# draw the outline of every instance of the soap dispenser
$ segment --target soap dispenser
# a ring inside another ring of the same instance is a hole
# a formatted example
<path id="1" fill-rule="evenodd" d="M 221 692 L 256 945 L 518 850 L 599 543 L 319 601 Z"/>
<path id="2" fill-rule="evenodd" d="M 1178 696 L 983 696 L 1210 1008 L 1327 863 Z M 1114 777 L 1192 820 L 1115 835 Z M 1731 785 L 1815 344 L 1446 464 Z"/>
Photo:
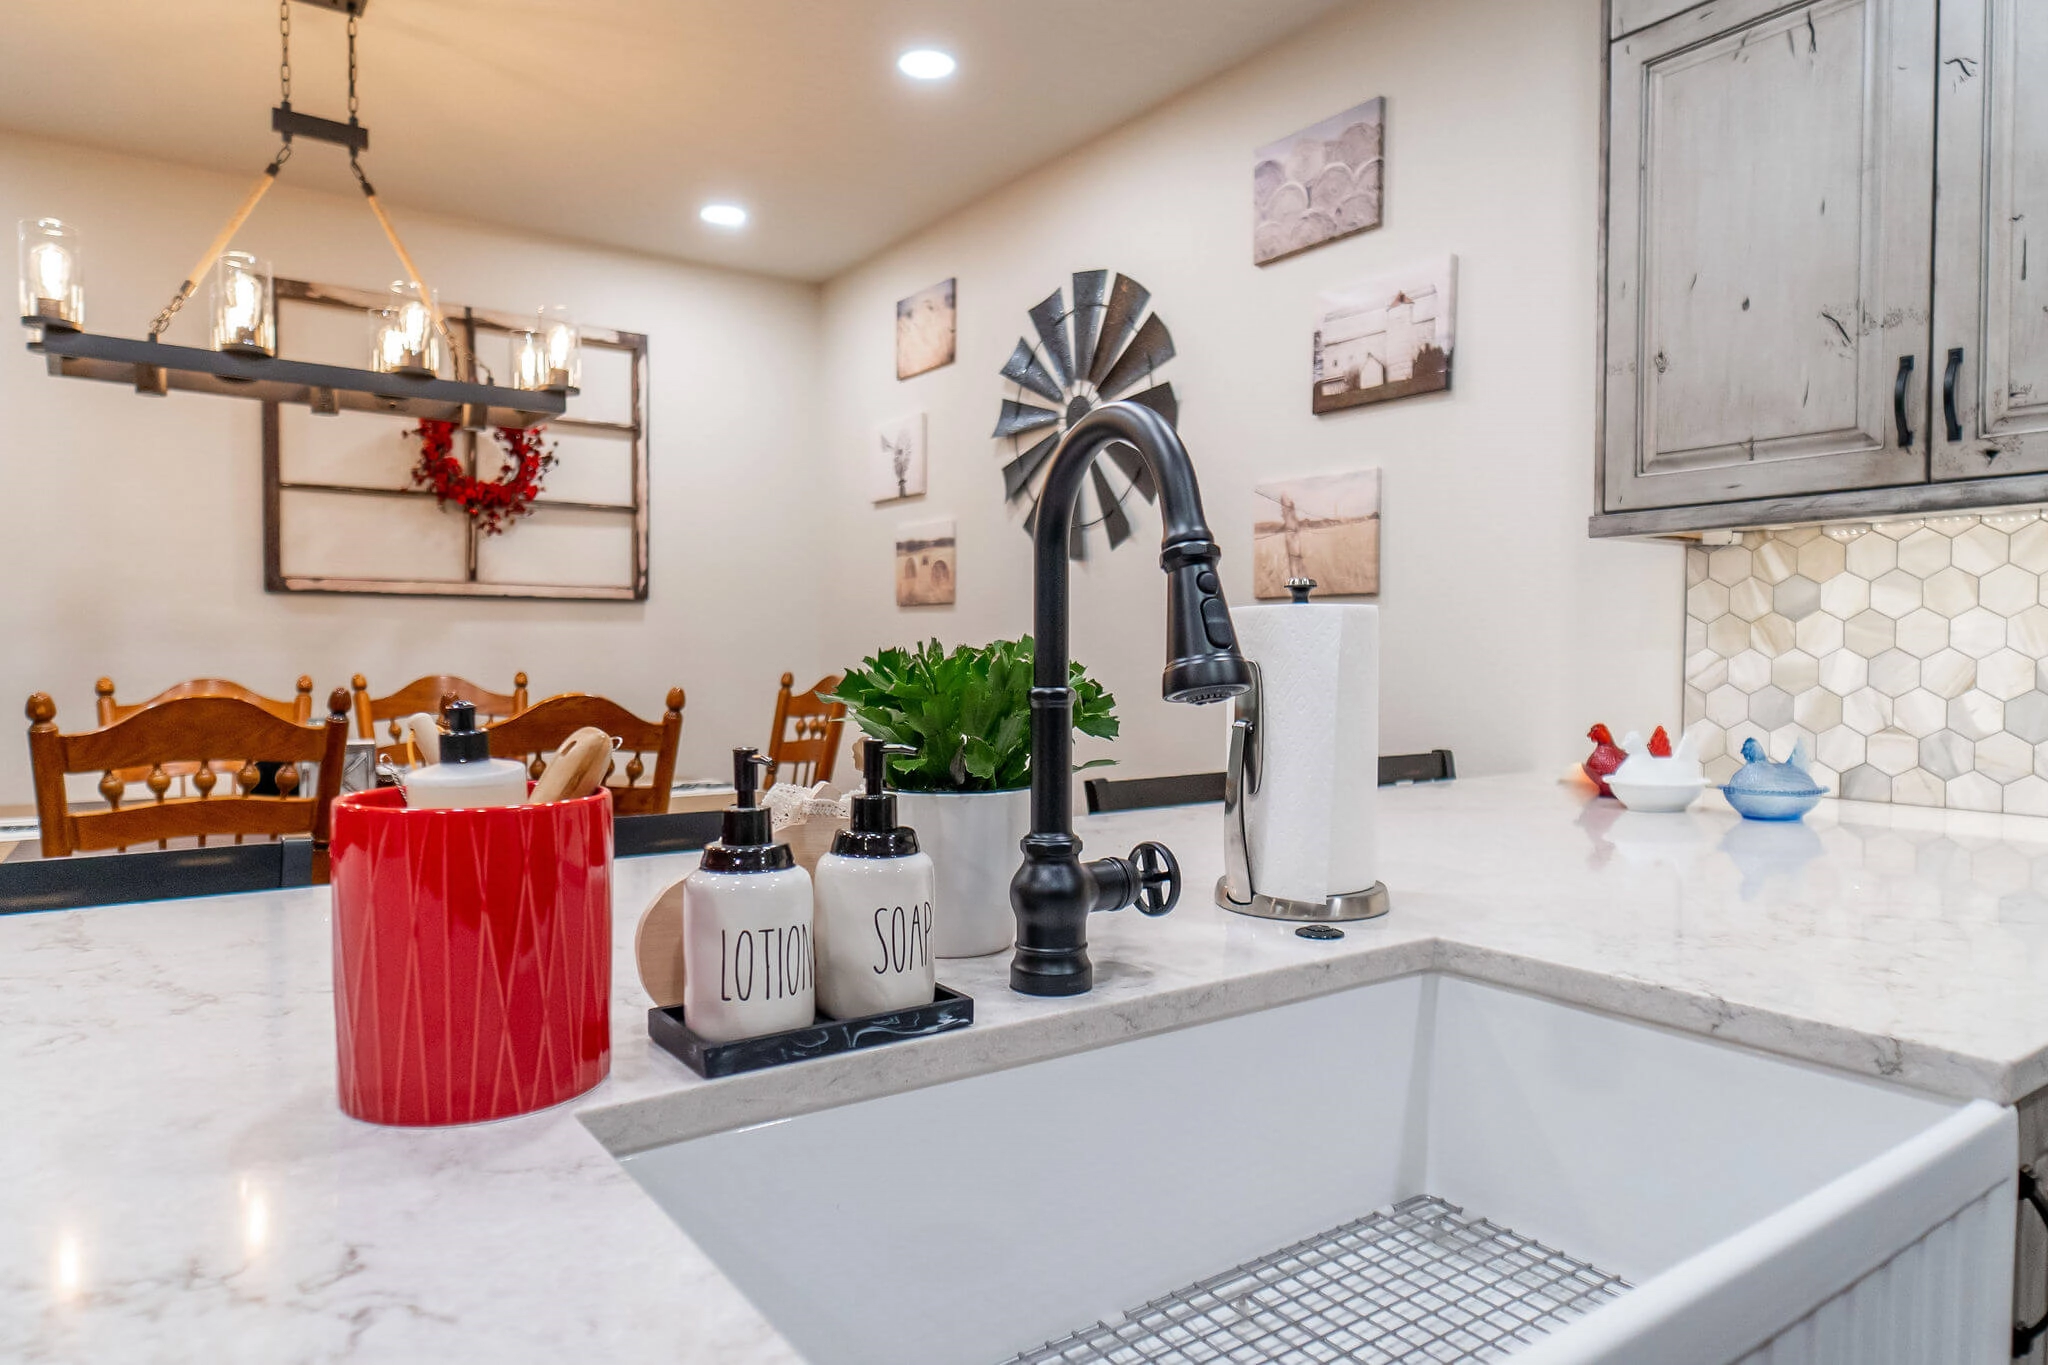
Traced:
<path id="1" fill-rule="evenodd" d="M 733 750 L 736 802 L 723 812 L 721 838 L 705 848 L 700 865 L 683 883 L 684 1017 L 688 1029 L 707 1041 L 728 1042 L 812 1025 L 816 1016 L 811 878 L 795 861 L 789 845 L 773 841 L 770 812 L 755 801 L 758 771 L 767 764 L 752 747 Z"/>
<path id="2" fill-rule="evenodd" d="M 851 798 L 851 828 L 836 833 L 831 850 L 819 860 L 816 871 L 817 997 L 821 1012 L 843 1019 L 931 1004 L 934 998 L 933 931 L 934 868 L 930 856 L 920 850 L 915 831 L 897 823 L 896 798 L 884 791 L 888 754 L 915 754 L 914 748 L 869 739 L 863 750 L 864 790 Z"/>
<path id="3" fill-rule="evenodd" d="M 442 712 L 449 729 L 440 736 L 434 760 L 403 775 L 407 806 L 414 808 L 514 806 L 525 804 L 527 797 L 527 773 L 524 765 L 511 759 L 495 759 L 490 756 L 488 735 L 477 727 L 474 704 L 466 701 L 452 701 Z"/>

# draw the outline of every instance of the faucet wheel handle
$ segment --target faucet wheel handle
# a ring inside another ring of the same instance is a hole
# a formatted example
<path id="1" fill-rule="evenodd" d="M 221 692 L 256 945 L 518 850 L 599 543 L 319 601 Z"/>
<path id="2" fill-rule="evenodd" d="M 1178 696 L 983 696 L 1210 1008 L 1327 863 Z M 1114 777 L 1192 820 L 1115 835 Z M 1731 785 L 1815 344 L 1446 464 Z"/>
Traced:
<path id="1" fill-rule="evenodd" d="M 1129 856 L 1136 888 L 1134 905 L 1146 916 L 1161 916 L 1175 909 L 1181 893 L 1181 872 L 1176 857 L 1166 845 L 1154 841 L 1148 841 L 1135 846 Z"/>

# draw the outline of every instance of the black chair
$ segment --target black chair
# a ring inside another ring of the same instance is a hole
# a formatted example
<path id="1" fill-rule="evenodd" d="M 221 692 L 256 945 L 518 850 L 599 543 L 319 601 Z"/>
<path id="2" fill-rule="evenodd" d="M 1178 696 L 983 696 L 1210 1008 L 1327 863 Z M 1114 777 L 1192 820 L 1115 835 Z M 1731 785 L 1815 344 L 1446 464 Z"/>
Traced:
<path id="1" fill-rule="evenodd" d="M 1113 780 L 1104 778 L 1084 780 L 1084 791 L 1089 814 L 1215 802 L 1223 800 L 1225 773 L 1215 772 L 1178 776 Z M 1456 775 L 1452 750 L 1440 749 L 1418 754 L 1383 756 L 1379 759 L 1378 786 L 1453 780 Z"/>

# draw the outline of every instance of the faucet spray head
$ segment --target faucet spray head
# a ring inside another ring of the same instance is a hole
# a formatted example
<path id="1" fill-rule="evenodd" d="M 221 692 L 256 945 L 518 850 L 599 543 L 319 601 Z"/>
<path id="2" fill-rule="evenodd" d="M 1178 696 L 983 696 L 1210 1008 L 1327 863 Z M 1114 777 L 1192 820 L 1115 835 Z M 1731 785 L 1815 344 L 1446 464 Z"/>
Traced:
<path id="1" fill-rule="evenodd" d="M 1162 679 L 1162 696 L 1171 703 L 1208 704 L 1244 693 L 1251 685 L 1251 670 L 1240 652 L 1215 570 L 1216 548 L 1206 542 L 1199 545 L 1175 546 L 1161 556 L 1169 577 L 1169 657 Z"/>

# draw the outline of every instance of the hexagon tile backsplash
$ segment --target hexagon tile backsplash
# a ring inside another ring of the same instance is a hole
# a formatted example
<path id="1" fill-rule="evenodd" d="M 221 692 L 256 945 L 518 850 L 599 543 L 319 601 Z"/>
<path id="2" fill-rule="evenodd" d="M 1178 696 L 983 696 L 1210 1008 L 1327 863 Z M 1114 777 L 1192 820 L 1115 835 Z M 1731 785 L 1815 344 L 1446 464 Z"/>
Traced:
<path id="1" fill-rule="evenodd" d="M 2048 816 L 2048 519 L 2022 511 L 1744 533 L 1732 544 L 1688 548 L 1684 721 L 1698 728 L 1709 778 L 1723 782 L 1737 769 L 1743 739 L 1758 736 L 1778 759 L 1802 736 L 1815 758 L 1814 774 L 1845 798 Z"/>

